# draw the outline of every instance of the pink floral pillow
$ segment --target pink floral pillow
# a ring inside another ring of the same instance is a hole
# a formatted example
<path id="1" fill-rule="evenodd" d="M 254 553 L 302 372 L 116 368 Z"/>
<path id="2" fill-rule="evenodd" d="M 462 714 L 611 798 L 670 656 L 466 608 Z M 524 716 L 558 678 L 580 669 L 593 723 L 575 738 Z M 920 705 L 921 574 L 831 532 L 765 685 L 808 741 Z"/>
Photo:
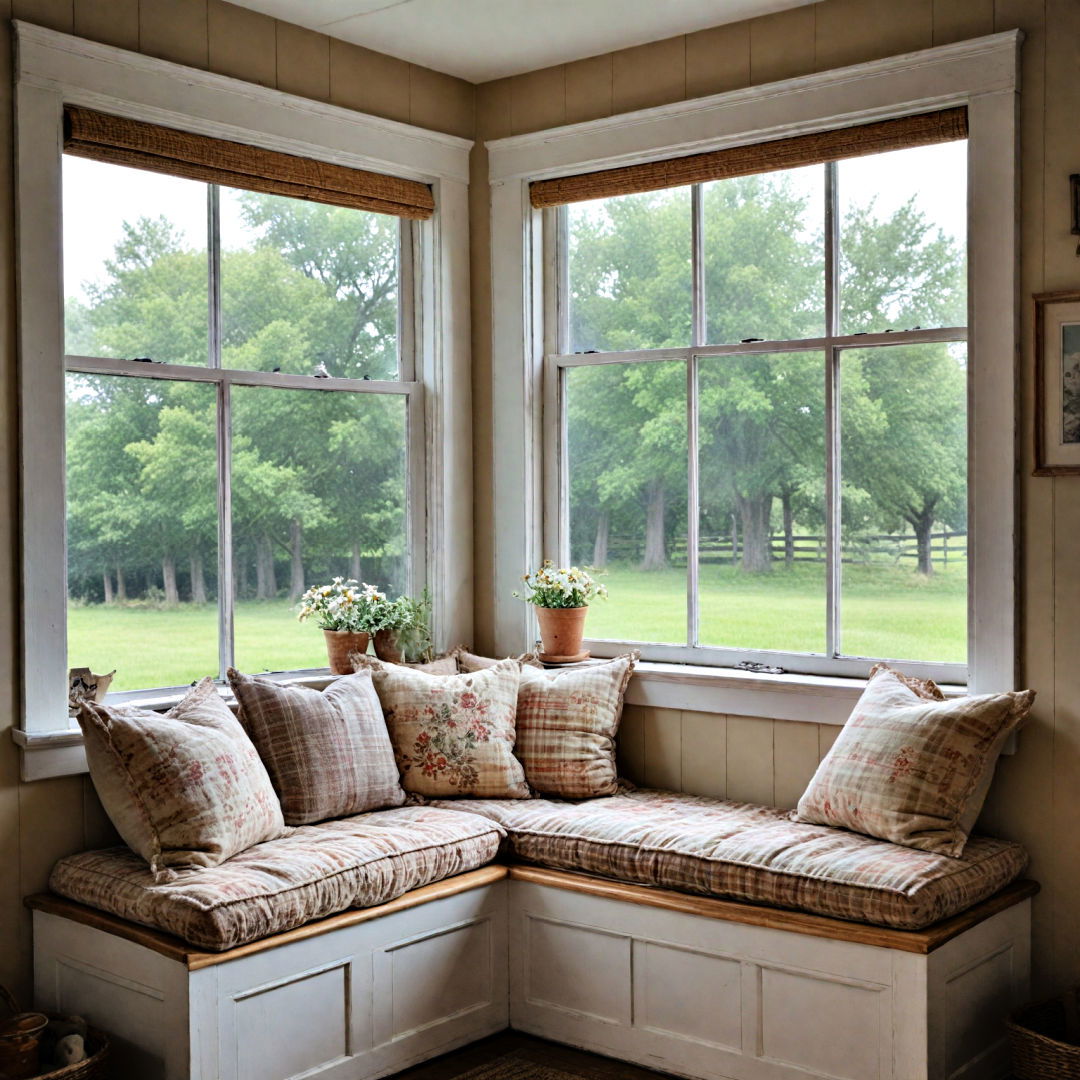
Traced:
<path id="1" fill-rule="evenodd" d="M 281 808 L 269 776 L 255 748 L 219 694 L 213 680 L 205 678 L 167 713 L 157 713 L 130 706 L 113 706 L 84 702 L 79 715 L 90 773 L 104 808 L 126 844 L 147 861 L 160 880 L 171 878 L 171 870 L 214 866 L 262 841 L 281 837 L 286 831 Z"/>
<path id="2" fill-rule="evenodd" d="M 856 707 L 804 793 L 793 816 L 798 821 L 840 827 L 905 846 L 956 857 L 960 856 L 986 797 L 997 758 L 1006 739 L 1026 720 L 1035 696 L 1032 690 L 946 699 L 933 682 L 909 678 L 882 665 L 876 666 Z"/>
<path id="3" fill-rule="evenodd" d="M 520 667 L 517 661 L 507 659 L 482 672 L 440 677 L 388 664 L 372 669 L 372 677 L 382 705 L 404 789 L 418 795 L 441 798 L 459 796 L 502 798 L 528 798 L 530 793 L 522 767 L 513 754 Z"/>

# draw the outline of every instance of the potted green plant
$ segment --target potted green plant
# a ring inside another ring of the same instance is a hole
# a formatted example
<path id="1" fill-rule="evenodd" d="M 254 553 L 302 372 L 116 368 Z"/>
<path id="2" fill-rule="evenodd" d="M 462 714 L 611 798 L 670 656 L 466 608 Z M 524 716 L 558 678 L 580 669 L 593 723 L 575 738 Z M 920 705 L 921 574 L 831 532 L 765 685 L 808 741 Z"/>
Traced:
<path id="1" fill-rule="evenodd" d="M 386 596 L 375 586 L 336 576 L 330 584 L 312 587 L 301 597 L 298 618 L 301 622 L 314 617 L 324 632 L 330 669 L 333 674 L 350 674 L 353 669 L 348 657 L 354 652 L 366 653 L 372 632 L 377 628 L 377 613 L 386 602 Z"/>
<path id="2" fill-rule="evenodd" d="M 551 560 L 545 560 L 539 569 L 522 576 L 527 592 L 514 594 L 535 606 L 544 651 L 540 658 L 556 662 L 585 659 L 587 655 L 582 649 L 584 625 L 590 601 L 594 598 L 607 598 L 607 589 L 586 570 L 577 567 L 557 568 Z"/>

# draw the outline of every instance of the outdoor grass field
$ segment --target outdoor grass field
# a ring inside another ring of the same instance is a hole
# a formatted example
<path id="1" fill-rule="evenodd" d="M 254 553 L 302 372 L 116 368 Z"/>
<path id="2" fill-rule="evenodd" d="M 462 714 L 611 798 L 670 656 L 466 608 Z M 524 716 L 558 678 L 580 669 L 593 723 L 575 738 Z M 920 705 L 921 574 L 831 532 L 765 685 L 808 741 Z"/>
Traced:
<path id="1" fill-rule="evenodd" d="M 907 566 L 845 565 L 842 610 L 843 650 L 846 654 L 961 662 L 966 658 L 966 565 L 961 559 L 924 580 Z M 171 607 L 75 605 L 69 609 L 69 666 L 88 666 L 99 673 L 117 668 L 114 691 L 186 684 L 206 674 L 217 675 L 217 613 L 214 605 Z M 704 566 L 701 573 L 701 643 L 759 649 L 821 652 L 824 648 L 824 566 L 806 563 L 764 575 L 747 575 L 730 566 Z M 602 575 L 611 599 L 593 603 L 586 630 L 590 637 L 681 643 L 685 641 L 686 590 L 683 570 L 647 573 L 620 566 Z M 236 612 L 236 666 L 249 672 L 326 666 L 322 633 L 314 623 L 298 624 L 293 606 L 283 601 L 239 603 Z"/>

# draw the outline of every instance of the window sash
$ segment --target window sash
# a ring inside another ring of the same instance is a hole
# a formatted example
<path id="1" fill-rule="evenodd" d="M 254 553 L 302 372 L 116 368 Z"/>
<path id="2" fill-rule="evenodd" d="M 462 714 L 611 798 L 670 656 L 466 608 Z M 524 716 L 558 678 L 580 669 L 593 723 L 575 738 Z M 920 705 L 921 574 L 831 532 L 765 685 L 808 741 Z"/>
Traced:
<path id="1" fill-rule="evenodd" d="M 840 627 L 842 586 L 839 371 L 844 350 L 910 344 L 968 342 L 967 326 L 852 334 L 841 334 L 838 194 L 836 162 L 823 163 L 825 194 L 825 335 L 820 338 L 767 340 L 716 345 L 705 345 L 707 328 L 704 281 L 704 212 L 701 183 L 691 188 L 691 343 L 688 347 L 604 352 L 570 353 L 569 236 L 567 205 L 544 208 L 544 255 L 554 298 L 545 308 L 546 334 L 544 424 L 545 490 L 544 546 L 563 564 L 569 561 L 569 486 L 566 403 L 566 371 L 575 367 L 673 360 L 685 362 L 687 375 L 687 620 L 685 645 L 589 638 L 586 644 L 593 656 L 614 656 L 633 646 L 648 660 L 728 666 L 744 661 L 782 667 L 789 672 L 824 675 L 864 675 L 868 661 L 891 661 L 942 682 L 966 683 L 972 645 L 969 632 L 967 664 L 910 660 L 904 657 L 864 657 L 842 652 Z M 825 439 L 826 645 L 823 654 L 700 645 L 698 419 L 699 359 L 711 356 L 752 356 L 779 352 L 823 352 L 825 357 Z"/>
<path id="2" fill-rule="evenodd" d="M 415 238 L 411 220 L 399 218 L 397 334 L 399 380 L 367 380 L 224 368 L 221 361 L 221 262 L 220 187 L 212 183 L 207 185 L 208 348 L 206 366 L 75 355 L 64 356 L 64 372 L 211 384 L 216 387 L 218 554 L 218 679 L 223 682 L 235 656 L 235 603 L 231 503 L 232 481 L 232 387 L 240 386 L 328 392 L 391 395 L 406 398 L 406 549 L 409 554 L 406 572 L 407 587 L 411 592 L 416 581 L 423 579 L 418 553 L 424 548 L 424 500 L 411 497 L 424 489 L 424 399 L 422 383 L 415 381 L 416 362 L 414 352 Z M 130 701 L 182 692 L 185 687 L 144 687 L 116 694 L 116 699 Z M 300 677 L 323 674 L 326 669 L 301 669 L 279 673 Z"/>

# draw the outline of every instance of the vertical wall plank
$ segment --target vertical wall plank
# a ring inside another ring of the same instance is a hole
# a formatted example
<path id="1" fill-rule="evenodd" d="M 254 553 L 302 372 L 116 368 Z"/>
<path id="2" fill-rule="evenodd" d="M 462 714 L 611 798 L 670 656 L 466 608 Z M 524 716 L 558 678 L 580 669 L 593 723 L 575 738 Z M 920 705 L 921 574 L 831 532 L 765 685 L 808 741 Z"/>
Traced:
<path id="1" fill-rule="evenodd" d="M 139 0 L 139 49 L 143 53 L 190 66 L 204 68 L 208 67 L 208 25 L 207 0 Z"/>
<path id="2" fill-rule="evenodd" d="M 275 20 L 267 15 L 220 0 L 210 0 L 207 12 L 209 65 L 212 71 L 266 86 L 276 86 L 277 75 L 276 34 Z"/>
<path id="3" fill-rule="evenodd" d="M 882 20 L 879 7 L 861 0 L 826 0 L 813 8 L 816 18 L 816 36 L 815 41 L 817 70 L 827 70 L 882 57 L 900 54 L 930 47 L 933 39 L 933 0 L 906 0 L 903 18 Z"/>
<path id="4" fill-rule="evenodd" d="M 410 114 L 410 64 L 403 60 L 381 54 L 359 46 L 332 38 L 330 42 L 330 99 L 332 103 L 396 121 L 408 122 Z"/>
<path id="5" fill-rule="evenodd" d="M 79 36 L 130 50 L 137 50 L 139 46 L 139 0 L 75 0 L 74 13 L 74 33 Z"/>
<path id="6" fill-rule="evenodd" d="M 840 726 L 828 725 L 818 725 L 818 751 L 819 761 L 824 758 L 831 748 L 842 729 Z"/>
<path id="7" fill-rule="evenodd" d="M 694 794 L 724 798 L 727 790 L 727 717 L 717 714 L 684 711 L 681 715 L 681 790 Z"/>
<path id="8" fill-rule="evenodd" d="M 610 116 L 613 109 L 613 63 L 611 53 L 606 55 L 579 60 L 565 65 L 565 122 L 569 124 Z"/>
<path id="9" fill-rule="evenodd" d="M 785 79 L 814 70 L 815 6 L 807 6 L 755 18 L 749 22 L 750 45 L 750 84 L 760 84 Z"/>
<path id="10" fill-rule="evenodd" d="M 330 39 L 325 35 L 309 29 L 278 21 L 276 25 L 276 45 L 277 85 L 280 90 L 316 100 L 328 100 L 330 92 Z"/>
<path id="11" fill-rule="evenodd" d="M 624 708 L 617 737 L 617 759 L 619 775 L 640 786 L 645 786 L 645 738 L 644 707 L 627 704 Z"/>
<path id="12" fill-rule="evenodd" d="M 985 35 L 992 33 L 994 28 L 994 0 L 933 0 L 933 46 Z"/>
<path id="13" fill-rule="evenodd" d="M 66 33 L 72 33 L 74 22 L 74 7 L 73 0 L 13 0 L 11 5 L 13 18 L 25 19 L 39 25 Z"/>
<path id="14" fill-rule="evenodd" d="M 727 722 L 727 798 L 733 800 L 772 806 L 774 800 L 773 721 L 766 719 L 730 716 Z"/>
<path id="15" fill-rule="evenodd" d="M 510 80 L 511 94 L 511 122 L 513 135 L 564 125 L 566 120 L 565 65 L 559 65 L 516 76 Z"/>
<path id="16" fill-rule="evenodd" d="M 83 847 L 88 850 L 120 845 L 122 841 L 103 807 L 89 775 L 83 775 L 82 780 L 83 830 Z"/>
<path id="17" fill-rule="evenodd" d="M 410 122 L 418 126 L 444 132 L 462 137 L 472 137 L 475 129 L 475 88 L 465 81 L 446 74 L 415 65 L 410 65 Z"/>
<path id="18" fill-rule="evenodd" d="M 809 723 L 776 721 L 773 725 L 774 767 L 774 804 L 784 808 L 794 808 L 814 773 L 819 761 L 819 725 Z"/>
<path id="19" fill-rule="evenodd" d="M 613 112 L 617 114 L 681 100 L 686 96 L 685 37 L 680 36 L 618 51 L 612 54 L 613 96 Z"/>
<path id="20" fill-rule="evenodd" d="M 682 789 L 681 713 L 677 710 L 652 708 L 645 710 L 643 718 L 644 736 L 644 776 L 646 786 L 677 791 Z"/>
<path id="21" fill-rule="evenodd" d="M 750 84 L 750 26 L 746 21 L 700 31 L 686 36 L 686 98 L 696 98 L 744 87 Z"/>

